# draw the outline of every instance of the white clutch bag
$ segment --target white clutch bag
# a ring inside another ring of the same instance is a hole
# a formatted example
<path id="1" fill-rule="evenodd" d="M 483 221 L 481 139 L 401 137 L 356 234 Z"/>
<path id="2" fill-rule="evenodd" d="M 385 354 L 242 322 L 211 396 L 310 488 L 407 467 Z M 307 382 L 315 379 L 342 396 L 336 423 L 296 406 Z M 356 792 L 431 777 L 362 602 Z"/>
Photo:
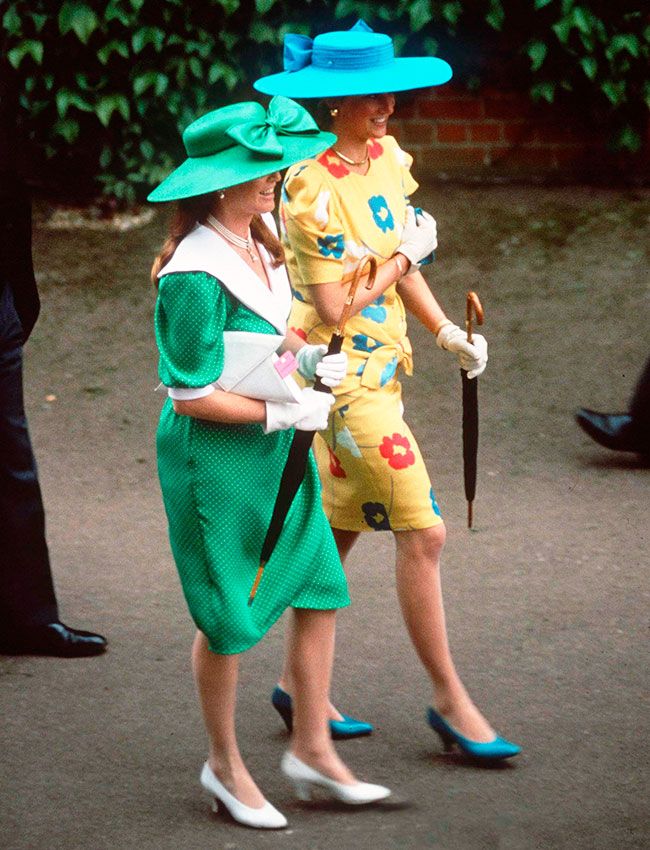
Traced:
<path id="1" fill-rule="evenodd" d="M 224 366 L 216 385 L 221 390 L 235 393 L 255 399 L 286 402 L 296 402 L 300 400 L 301 388 L 290 375 L 298 368 L 295 358 L 289 351 L 279 357 L 275 351 L 284 340 L 284 336 L 240 331 L 225 331 L 223 335 L 224 339 Z"/>

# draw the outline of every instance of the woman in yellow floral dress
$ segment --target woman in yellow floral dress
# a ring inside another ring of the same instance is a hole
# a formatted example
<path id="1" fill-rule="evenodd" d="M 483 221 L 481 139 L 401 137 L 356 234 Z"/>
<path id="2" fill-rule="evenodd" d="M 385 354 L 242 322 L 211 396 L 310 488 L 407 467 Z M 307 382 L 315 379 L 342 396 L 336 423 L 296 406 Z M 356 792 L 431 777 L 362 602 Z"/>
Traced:
<path id="1" fill-rule="evenodd" d="M 434 687 L 428 722 L 448 746 L 453 744 L 474 758 L 497 759 L 515 756 L 521 748 L 497 736 L 469 696 L 453 664 L 448 644 L 440 579 L 440 558 L 445 540 L 445 527 L 418 444 L 403 416 L 399 370 L 412 374 L 411 346 L 407 336 L 406 310 L 436 336 L 438 346 L 455 354 L 472 379 L 482 372 L 487 362 L 487 343 L 479 334 L 470 345 L 463 331 L 446 317 L 418 268 L 436 246 L 436 222 L 425 213 L 415 213 L 409 199 L 418 186 L 410 173 L 412 159 L 386 131 L 395 102 L 395 95 L 383 93 L 443 83 L 452 75 L 448 65 L 437 58 L 394 59 L 390 37 L 373 32 L 361 22 L 348 32 L 323 34 L 307 45 L 304 36 L 284 47 L 289 69 L 255 83 L 264 93 L 323 98 L 338 142 L 318 157 L 290 168 L 284 183 L 281 214 L 289 273 L 295 297 L 289 324 L 310 343 L 327 343 L 342 310 L 352 272 L 361 257 L 372 254 L 380 264 L 372 291 L 359 287 L 346 329 L 347 377 L 337 388 L 327 430 L 317 435 L 314 446 L 322 483 L 324 505 L 343 561 L 362 531 L 390 530 L 395 535 L 397 590 L 408 632 Z M 356 726 L 332 707 L 332 719 Z M 292 686 L 284 673 L 279 686 L 282 695 Z"/>

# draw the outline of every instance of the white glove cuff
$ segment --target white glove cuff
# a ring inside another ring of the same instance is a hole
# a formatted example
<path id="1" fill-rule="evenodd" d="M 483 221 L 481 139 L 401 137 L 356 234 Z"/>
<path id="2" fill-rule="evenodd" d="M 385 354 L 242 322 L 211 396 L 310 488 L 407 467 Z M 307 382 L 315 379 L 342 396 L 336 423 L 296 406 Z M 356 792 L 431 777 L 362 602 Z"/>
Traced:
<path id="1" fill-rule="evenodd" d="M 460 331 L 460 328 L 449 320 L 445 320 L 438 328 L 436 338 L 437 345 L 442 349 L 447 350 L 447 343 L 451 335 L 453 335 L 456 331 Z"/>

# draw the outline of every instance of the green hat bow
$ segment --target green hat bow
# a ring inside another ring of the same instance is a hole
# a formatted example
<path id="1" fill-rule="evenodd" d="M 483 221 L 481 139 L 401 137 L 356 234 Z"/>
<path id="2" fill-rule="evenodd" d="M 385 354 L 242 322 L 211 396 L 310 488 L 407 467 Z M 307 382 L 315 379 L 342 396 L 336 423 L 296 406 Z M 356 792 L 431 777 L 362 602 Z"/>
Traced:
<path id="1" fill-rule="evenodd" d="M 267 112 L 261 105 L 258 115 L 250 121 L 232 126 L 225 132 L 231 139 L 256 153 L 270 157 L 279 158 L 283 156 L 284 150 L 279 136 L 314 134 L 319 133 L 319 128 L 307 111 L 293 101 L 283 96 L 276 96 L 271 101 Z"/>

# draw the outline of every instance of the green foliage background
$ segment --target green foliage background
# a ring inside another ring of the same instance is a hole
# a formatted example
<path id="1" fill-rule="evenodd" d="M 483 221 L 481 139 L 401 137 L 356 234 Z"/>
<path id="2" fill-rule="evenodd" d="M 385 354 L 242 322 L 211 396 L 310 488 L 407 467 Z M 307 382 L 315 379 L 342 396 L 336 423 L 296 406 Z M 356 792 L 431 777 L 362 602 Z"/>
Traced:
<path id="1" fill-rule="evenodd" d="M 402 55 L 421 50 L 446 57 L 455 69 L 455 77 L 470 87 L 517 80 L 535 100 L 564 103 L 571 114 L 610 128 L 610 145 L 616 149 L 639 150 L 650 96 L 647 68 L 650 57 L 650 24 L 639 3 L 579 0 L 475 0 L 471 2 L 428 0 L 396 0 L 384 3 L 349 0 L 201 0 L 61 0 L 2 0 L 3 53 L 17 80 L 20 96 L 20 121 L 36 161 L 53 181 L 73 182 L 79 194 L 100 183 L 102 193 L 127 204 L 141 197 L 182 157 L 179 131 L 202 112 L 234 99 L 251 96 L 250 82 L 260 75 L 280 70 L 282 40 L 287 31 L 314 35 L 338 25 L 345 29 L 361 16 L 377 30 L 391 32 Z"/>

